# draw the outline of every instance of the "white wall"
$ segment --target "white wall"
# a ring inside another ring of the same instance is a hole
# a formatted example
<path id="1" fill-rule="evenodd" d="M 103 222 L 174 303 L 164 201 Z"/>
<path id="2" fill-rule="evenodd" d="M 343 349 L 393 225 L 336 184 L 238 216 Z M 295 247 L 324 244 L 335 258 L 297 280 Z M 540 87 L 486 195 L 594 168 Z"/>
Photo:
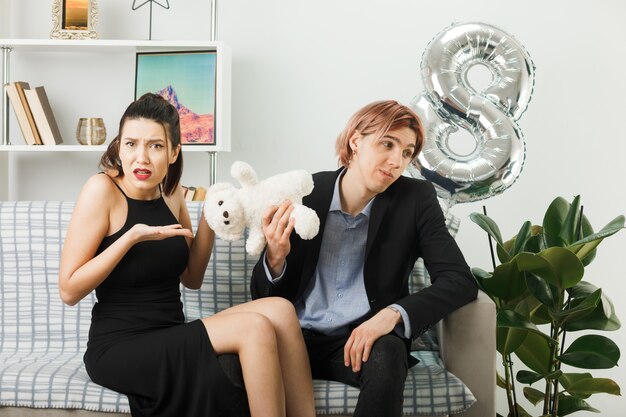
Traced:
<path id="1" fill-rule="evenodd" d="M 9 36 L 9 21 L 11 0 L 0 0 L 0 10 L 2 10 L 2 13 L 0 13 L 0 37 L 4 38 L 5 37 Z"/>
<path id="2" fill-rule="evenodd" d="M 536 66 L 536 82 L 531 104 L 519 122 L 527 143 L 526 164 L 518 181 L 507 192 L 484 201 L 454 206 L 451 211 L 463 219 L 458 241 L 470 265 L 491 269 L 486 237 L 466 216 L 485 205 L 506 236 L 514 235 L 524 220 L 540 223 L 545 209 L 554 197 L 582 195 L 585 212 L 597 230 L 619 214 L 626 214 L 626 193 L 621 183 L 626 146 L 622 124 L 626 93 L 624 52 L 626 3 L 621 0 L 587 1 L 555 0 L 498 1 L 492 0 L 429 2 L 409 0 L 345 0 L 293 1 L 221 0 L 218 10 L 218 39 L 230 44 L 233 52 L 232 153 L 219 156 L 218 180 L 229 180 L 228 167 L 237 158 L 254 164 L 260 177 L 299 167 L 313 171 L 334 168 L 333 141 L 351 113 L 368 102 L 389 97 L 407 103 L 424 89 L 419 74 L 420 57 L 430 39 L 453 21 L 478 21 L 496 25 L 514 36 L 526 46 Z M 74 198 L 87 175 L 95 170 L 93 159 L 84 161 L 85 156 L 38 156 L 19 166 L 21 198 Z M 209 1 L 171 1 L 171 10 L 154 9 L 153 34 L 174 39 L 209 39 Z M 584 278 L 603 288 L 617 305 L 617 315 L 626 321 L 626 266 L 619 261 L 626 246 L 626 230 L 602 243 L 596 260 Z M 110 38 L 147 38 L 147 8 L 132 12 L 129 2 L 100 2 L 101 17 L 98 31 Z M 34 7 L 35 0 L 13 0 L 11 37 L 47 38 L 50 28 L 49 10 Z M 588 400 L 606 416 L 623 416 L 623 399 L 599 393 Z M 205 155 L 187 155 L 186 183 L 202 182 L 208 169 Z M 106 126 L 113 129 L 122 110 L 122 98 L 98 96 L 99 108 L 113 115 Z M 594 376 L 611 378 L 626 388 L 626 375 L 622 367 L 593 372 Z M 607 333 L 626 352 L 626 331 Z M 46 178 L 48 170 L 67 182 Z M 505 412 L 504 397 L 499 398 L 499 411 Z M 127 85 L 128 98 L 132 98 L 133 85 Z M 34 162 L 38 170 L 28 169 Z"/>

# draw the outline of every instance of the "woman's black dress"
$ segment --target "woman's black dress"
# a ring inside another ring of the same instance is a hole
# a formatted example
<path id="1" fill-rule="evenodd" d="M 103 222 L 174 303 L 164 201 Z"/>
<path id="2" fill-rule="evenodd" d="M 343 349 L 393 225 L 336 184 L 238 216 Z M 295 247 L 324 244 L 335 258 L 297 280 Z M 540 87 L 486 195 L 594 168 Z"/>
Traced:
<path id="1" fill-rule="evenodd" d="M 157 241 L 142 242 L 133 246 L 104 282 L 96 288 L 97 303 L 93 307 L 89 339 L 84 359 L 87 371 L 93 382 L 128 396 L 132 416 L 225 416 L 242 401 L 241 391 L 236 389 L 220 366 L 203 323 L 199 320 L 185 324 L 179 288 L 179 277 L 186 267 L 188 259 L 188 247 L 183 236 Z M 122 229 L 102 241 L 97 253 L 104 251 L 135 224 L 164 225 L 179 223 L 162 197 L 149 201 L 135 200 L 125 196 L 128 204 L 127 220 Z"/>

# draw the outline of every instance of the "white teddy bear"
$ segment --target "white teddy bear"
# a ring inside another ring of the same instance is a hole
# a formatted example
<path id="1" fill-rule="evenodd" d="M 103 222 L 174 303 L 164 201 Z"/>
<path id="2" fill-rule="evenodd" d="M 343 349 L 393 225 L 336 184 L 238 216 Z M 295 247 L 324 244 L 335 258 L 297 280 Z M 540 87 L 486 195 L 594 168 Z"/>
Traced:
<path id="1" fill-rule="evenodd" d="M 216 183 L 208 189 L 204 207 L 204 214 L 208 224 L 220 238 L 229 241 L 233 241 L 241 238 L 247 226 L 249 230 L 249 236 L 246 245 L 246 251 L 251 255 L 255 256 L 260 254 L 266 245 L 266 241 L 262 228 L 262 216 L 271 205 L 279 205 L 285 200 L 290 200 L 294 207 L 291 217 L 295 219 L 294 231 L 302 238 L 308 240 L 316 236 L 319 229 L 319 219 L 314 210 L 302 205 L 302 197 L 311 193 L 314 187 L 311 174 L 303 170 L 292 171 L 276 175 L 260 181 L 252 167 L 245 162 L 237 161 L 231 167 L 231 175 L 240 182 L 241 188 L 238 189 L 230 183 Z"/>

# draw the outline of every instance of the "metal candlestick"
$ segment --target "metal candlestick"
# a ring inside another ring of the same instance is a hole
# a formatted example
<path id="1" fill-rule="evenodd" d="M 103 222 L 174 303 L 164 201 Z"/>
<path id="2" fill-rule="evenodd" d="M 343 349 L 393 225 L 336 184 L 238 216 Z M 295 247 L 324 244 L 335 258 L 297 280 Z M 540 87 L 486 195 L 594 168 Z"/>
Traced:
<path id="1" fill-rule="evenodd" d="M 149 3 L 150 11 L 149 35 L 149 40 L 151 40 L 152 25 L 152 21 L 153 3 L 155 3 L 165 9 L 169 9 L 170 8 L 169 4 L 169 0 L 165 0 L 165 4 L 162 4 L 160 1 L 156 0 L 145 0 L 137 6 L 138 1 L 137 0 L 133 0 L 132 11 L 136 10 Z"/>

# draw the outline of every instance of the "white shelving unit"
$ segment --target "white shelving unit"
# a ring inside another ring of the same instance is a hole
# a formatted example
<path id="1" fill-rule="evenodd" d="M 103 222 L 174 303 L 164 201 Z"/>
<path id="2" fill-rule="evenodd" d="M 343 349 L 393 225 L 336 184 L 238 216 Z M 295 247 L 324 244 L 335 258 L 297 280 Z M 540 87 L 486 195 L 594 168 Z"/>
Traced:
<path id="1" fill-rule="evenodd" d="M 0 145 L 0 152 L 100 152 L 100 153 L 105 151 L 107 146 L 105 145 L 90 146 L 76 145 L 64 145 L 50 146 L 40 145 L 36 146 L 32 145 Z"/>
<path id="2" fill-rule="evenodd" d="M 63 96 L 65 85 L 69 85 L 67 96 L 59 105 L 59 100 L 51 105 L 55 111 L 65 103 L 75 111 L 88 112 L 90 107 L 102 106 L 82 94 L 96 84 L 108 82 L 113 88 L 97 86 L 106 90 L 118 90 L 110 92 L 113 97 L 121 91 L 126 96 L 135 89 L 132 81 L 135 71 L 136 53 L 143 52 L 215 51 L 217 55 L 216 77 L 215 130 L 215 145 L 184 145 L 184 152 L 202 152 L 208 154 L 210 170 L 208 174 L 209 184 L 215 182 L 216 173 L 217 153 L 231 151 L 231 51 L 227 45 L 219 41 L 159 41 L 137 40 L 73 40 L 29 39 L 0 39 L 0 49 L 2 53 L 2 84 L 17 80 L 30 81 L 24 74 L 41 76 L 45 81 L 46 90 L 56 90 L 56 97 Z M 107 146 L 85 146 L 74 144 L 66 138 L 69 128 L 64 136 L 64 144 L 55 146 L 33 145 L 22 145 L 21 132 L 16 123 L 10 123 L 11 113 L 8 98 L 3 94 L 2 128 L 0 146 L 0 163 L 5 161 L 6 166 L 0 180 L 0 198 L 15 199 L 15 190 L 18 186 L 16 165 L 22 160 L 19 156 L 31 153 L 54 152 L 80 153 L 86 155 L 97 152 L 98 156 L 87 156 L 95 161 Z M 83 85 L 77 85 L 71 71 L 81 72 Z M 59 72 L 59 67 L 65 67 L 68 71 L 61 76 L 50 75 L 55 70 Z M 92 78 L 83 74 L 90 71 L 89 60 L 95 61 Z M 51 61 L 57 66 L 48 72 L 45 63 Z M 118 127 L 108 123 L 109 137 Z M 72 115 L 72 121 L 85 116 L 81 114 Z M 108 61 L 112 62 L 109 68 L 102 68 Z M 120 115 L 123 108 L 115 108 Z M 127 99 L 117 101 L 128 104 Z M 116 83 L 117 78 L 123 80 Z"/>

